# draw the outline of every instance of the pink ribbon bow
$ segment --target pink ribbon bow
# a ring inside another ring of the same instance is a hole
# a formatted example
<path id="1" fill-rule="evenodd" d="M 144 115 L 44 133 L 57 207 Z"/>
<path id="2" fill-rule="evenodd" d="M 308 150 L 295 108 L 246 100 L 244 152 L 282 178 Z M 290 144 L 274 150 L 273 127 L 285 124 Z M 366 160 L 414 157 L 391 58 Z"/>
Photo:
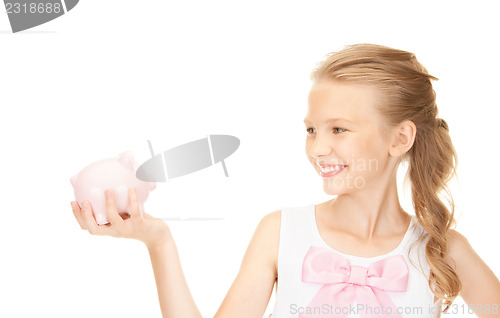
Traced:
<path id="1" fill-rule="evenodd" d="M 396 292 L 406 292 L 408 280 L 408 267 L 402 255 L 392 256 L 373 263 L 368 267 L 351 265 L 346 258 L 331 250 L 315 246 L 311 246 L 304 259 L 302 270 L 302 282 L 323 284 L 310 303 L 298 317 L 303 318 L 320 318 L 346 317 L 352 313 L 357 313 L 362 317 L 403 317 L 398 312 L 395 305 L 385 291 Z M 355 300 L 357 305 L 352 305 Z"/>

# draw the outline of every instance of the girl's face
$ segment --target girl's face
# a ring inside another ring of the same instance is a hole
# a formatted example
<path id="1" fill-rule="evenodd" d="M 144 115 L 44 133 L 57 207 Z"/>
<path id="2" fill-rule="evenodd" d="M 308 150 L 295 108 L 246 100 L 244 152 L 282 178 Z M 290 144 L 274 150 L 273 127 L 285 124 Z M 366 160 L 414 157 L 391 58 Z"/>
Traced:
<path id="1" fill-rule="evenodd" d="M 334 195 L 357 192 L 361 190 L 375 190 L 380 187 L 381 177 L 391 172 L 394 168 L 394 163 L 390 161 L 391 156 L 389 155 L 390 141 L 387 137 L 382 136 L 380 129 L 383 121 L 375 108 L 378 98 L 378 89 L 374 86 L 367 84 L 342 82 L 335 80 L 321 80 L 313 84 L 309 96 L 308 110 L 304 121 L 307 129 L 306 146 L 306 155 L 318 174 L 322 177 L 324 190 L 327 194 Z"/>

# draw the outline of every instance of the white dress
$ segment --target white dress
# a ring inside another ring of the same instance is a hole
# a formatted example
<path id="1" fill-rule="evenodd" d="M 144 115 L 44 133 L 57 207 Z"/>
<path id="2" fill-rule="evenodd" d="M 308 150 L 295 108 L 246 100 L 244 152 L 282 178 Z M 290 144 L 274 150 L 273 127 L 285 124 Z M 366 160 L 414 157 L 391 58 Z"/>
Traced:
<path id="1" fill-rule="evenodd" d="M 375 262 L 396 255 L 402 255 L 408 268 L 408 279 L 406 291 L 402 292 L 385 291 L 403 318 L 413 317 L 424 318 L 439 317 L 440 302 L 433 303 L 434 296 L 428 285 L 429 267 L 425 258 L 425 241 L 421 240 L 413 246 L 408 256 L 410 246 L 424 230 L 413 215 L 409 228 L 398 246 L 390 252 L 383 255 L 372 257 L 359 257 L 338 252 L 328 245 L 321 237 L 317 226 L 315 214 L 315 204 L 302 207 L 286 207 L 281 210 L 281 224 L 278 263 L 278 276 L 276 294 L 276 300 L 273 312 L 269 317 L 276 318 L 299 318 L 299 314 L 305 313 L 309 304 L 323 285 L 302 281 L 302 271 L 304 258 L 311 246 L 320 247 L 341 255 L 349 261 L 351 265 L 368 267 Z M 353 310 L 346 318 L 362 317 L 361 312 Z M 358 308 L 354 302 L 353 307 Z"/>

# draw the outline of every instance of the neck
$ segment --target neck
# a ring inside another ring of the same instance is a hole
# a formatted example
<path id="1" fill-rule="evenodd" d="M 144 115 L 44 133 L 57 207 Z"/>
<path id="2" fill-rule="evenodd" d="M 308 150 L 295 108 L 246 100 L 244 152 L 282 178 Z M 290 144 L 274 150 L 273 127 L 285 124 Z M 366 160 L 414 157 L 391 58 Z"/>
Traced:
<path id="1" fill-rule="evenodd" d="M 334 218 L 335 222 L 345 230 L 354 233 L 358 236 L 368 241 L 375 236 L 396 232 L 400 229 L 408 226 L 411 216 L 401 208 L 398 197 L 396 176 L 382 180 L 378 180 L 377 184 L 370 187 L 366 187 L 355 192 L 340 195 L 327 203 L 327 209 L 330 210 L 329 214 Z"/>

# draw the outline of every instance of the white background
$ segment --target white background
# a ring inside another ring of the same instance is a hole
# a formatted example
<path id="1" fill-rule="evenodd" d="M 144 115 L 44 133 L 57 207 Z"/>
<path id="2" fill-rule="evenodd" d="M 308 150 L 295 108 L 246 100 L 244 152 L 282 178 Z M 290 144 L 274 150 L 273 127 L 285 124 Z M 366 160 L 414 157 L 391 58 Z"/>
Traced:
<path id="1" fill-rule="evenodd" d="M 139 163 L 149 158 L 148 138 L 157 152 L 212 134 L 230 134 L 242 140 L 239 150 L 226 160 L 229 178 L 225 178 L 221 164 L 159 185 L 146 202 L 146 210 L 156 217 L 222 217 L 223 221 L 169 222 L 180 251 L 181 260 L 192 293 L 204 317 L 213 317 L 237 273 L 243 254 L 258 222 L 264 215 L 285 206 L 302 206 L 330 199 L 322 190 L 321 181 L 307 161 L 304 153 L 305 131 L 302 121 L 305 115 L 310 71 L 324 55 L 349 43 L 370 42 L 411 51 L 439 81 L 435 83 L 441 117 L 446 118 L 459 158 L 459 181 L 452 184 L 458 215 L 458 231 L 465 235 L 482 259 L 499 275 L 498 236 L 499 211 L 498 201 L 498 114 L 499 63 L 497 37 L 500 26 L 494 2 L 424 1 L 177 1 L 83 0 L 71 11 L 56 21 L 13 35 L 3 8 L 0 14 L 0 135 L 1 141 L 0 203 L 2 215 L 0 225 L 0 317 L 161 317 L 154 278 L 146 248 L 138 241 L 90 235 L 80 229 L 69 207 L 74 194 L 68 179 L 89 163 L 130 149 Z M 409 195 L 399 191 L 404 208 L 410 211 Z M 266 318 L 275 304 L 272 297 Z"/>

